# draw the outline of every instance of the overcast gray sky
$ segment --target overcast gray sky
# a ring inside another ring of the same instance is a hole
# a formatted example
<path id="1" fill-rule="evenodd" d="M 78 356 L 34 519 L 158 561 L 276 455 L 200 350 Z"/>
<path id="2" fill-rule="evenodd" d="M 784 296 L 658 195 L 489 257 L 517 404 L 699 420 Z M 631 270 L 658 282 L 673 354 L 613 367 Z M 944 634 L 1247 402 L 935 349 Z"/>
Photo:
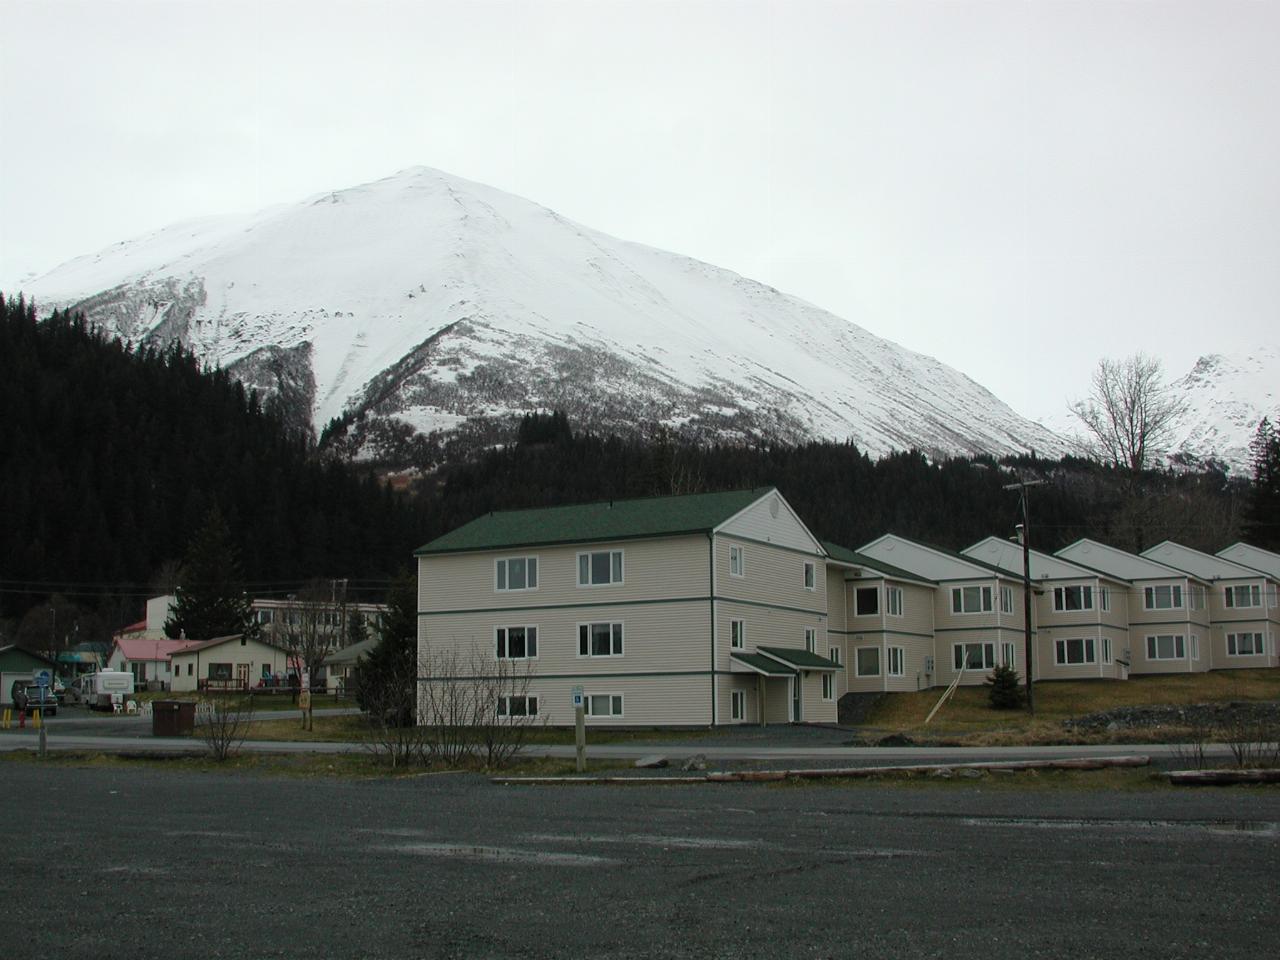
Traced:
<path id="1" fill-rule="evenodd" d="M 267 2 L 0 0 L 0 283 L 10 292 L 20 277 L 181 218 L 261 208 L 426 164 L 524 196 L 597 229 L 718 264 L 802 297 L 890 339 L 953 364 L 1029 416 L 1059 415 L 1068 399 L 1082 395 L 1098 357 L 1149 350 L 1180 376 L 1200 354 L 1275 342 L 1280 288 L 1280 2 L 1016 2 L 1012 0 L 793 2 Z"/>

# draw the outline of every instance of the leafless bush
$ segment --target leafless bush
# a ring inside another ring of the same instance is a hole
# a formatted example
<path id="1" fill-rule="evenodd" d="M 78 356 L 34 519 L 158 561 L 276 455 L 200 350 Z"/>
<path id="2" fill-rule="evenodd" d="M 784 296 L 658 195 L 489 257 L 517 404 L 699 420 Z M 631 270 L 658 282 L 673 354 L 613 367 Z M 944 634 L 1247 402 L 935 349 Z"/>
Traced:
<path id="1" fill-rule="evenodd" d="M 1206 764 L 1206 748 L 1213 735 L 1212 725 L 1200 714 L 1192 714 L 1188 719 L 1188 736 L 1186 741 L 1173 746 L 1172 755 L 1185 769 L 1203 769 Z"/>
<path id="2" fill-rule="evenodd" d="M 1240 710 L 1230 715 L 1223 728 L 1223 737 L 1229 748 L 1238 768 L 1271 768 L 1280 766 L 1280 722 L 1255 712 Z"/>
<path id="3" fill-rule="evenodd" d="M 254 707 L 251 697 L 219 697 L 207 702 L 207 706 L 199 711 L 204 721 L 198 724 L 199 733 L 214 759 L 222 763 L 238 752 L 246 737 L 254 717 Z"/>
<path id="4" fill-rule="evenodd" d="M 385 681 L 366 693 L 366 707 L 369 727 L 365 742 L 366 748 L 376 757 L 389 763 L 392 769 L 407 765 L 425 763 L 427 759 L 426 739 L 427 729 L 415 722 L 417 709 L 416 694 L 418 679 L 412 665 L 391 665 L 386 668 Z"/>
<path id="5" fill-rule="evenodd" d="M 454 647 L 421 657 L 418 721 L 427 731 L 424 742 L 431 760 L 450 766 L 459 766 L 474 761 L 488 768 L 504 766 L 519 753 L 527 741 L 529 730 L 538 724 L 538 717 L 528 715 L 530 672 L 527 665 L 517 666 L 512 661 L 495 659 L 475 650 L 465 657 Z"/>

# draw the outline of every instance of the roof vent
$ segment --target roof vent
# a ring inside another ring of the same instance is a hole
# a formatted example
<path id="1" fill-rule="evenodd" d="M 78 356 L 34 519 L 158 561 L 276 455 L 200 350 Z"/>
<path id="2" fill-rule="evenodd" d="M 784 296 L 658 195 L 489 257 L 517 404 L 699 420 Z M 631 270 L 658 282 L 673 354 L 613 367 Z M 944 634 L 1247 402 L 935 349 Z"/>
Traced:
<path id="1" fill-rule="evenodd" d="M 780 509 L 778 498 L 776 496 L 770 500 L 769 506 L 769 510 L 771 517 L 776 519 L 778 517 Z"/>

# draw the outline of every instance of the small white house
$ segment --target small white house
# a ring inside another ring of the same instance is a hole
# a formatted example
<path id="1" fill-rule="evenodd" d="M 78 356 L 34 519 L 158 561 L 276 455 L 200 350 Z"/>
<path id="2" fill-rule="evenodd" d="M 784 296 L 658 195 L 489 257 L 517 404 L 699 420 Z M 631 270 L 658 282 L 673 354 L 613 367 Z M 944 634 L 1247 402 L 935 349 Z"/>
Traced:
<path id="1" fill-rule="evenodd" d="M 173 671 L 172 690 L 177 691 L 216 690 L 247 690 L 286 682 L 291 666 L 288 652 L 280 647 L 238 634 L 196 643 L 184 643 L 170 655 Z"/>

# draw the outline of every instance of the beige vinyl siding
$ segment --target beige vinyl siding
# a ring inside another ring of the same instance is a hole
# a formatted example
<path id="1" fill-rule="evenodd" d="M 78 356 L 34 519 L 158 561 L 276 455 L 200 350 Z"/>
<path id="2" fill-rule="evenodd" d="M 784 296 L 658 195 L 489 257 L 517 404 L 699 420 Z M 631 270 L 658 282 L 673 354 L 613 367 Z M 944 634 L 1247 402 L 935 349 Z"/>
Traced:
<path id="1" fill-rule="evenodd" d="M 826 569 L 826 590 L 828 617 L 828 629 L 833 632 L 841 632 L 846 629 L 847 621 L 846 601 L 844 597 L 845 591 L 845 570 L 839 567 L 831 566 Z"/>
<path id="2" fill-rule="evenodd" d="M 790 510 L 780 496 L 775 493 L 761 499 L 724 524 L 717 532 L 724 535 L 787 547 L 820 555 L 820 547 Z"/>
<path id="3" fill-rule="evenodd" d="M 716 536 L 716 595 L 726 599 L 745 599 L 756 603 L 776 605 L 825 613 L 827 609 L 827 579 L 824 574 L 825 562 L 822 557 L 806 554 L 758 543 L 749 543 L 725 536 Z M 744 553 L 744 577 L 730 575 L 729 555 L 730 546 L 742 546 Z M 804 588 L 804 566 L 806 562 L 814 565 L 814 590 Z"/>
<path id="4" fill-rule="evenodd" d="M 752 653 L 760 646 L 770 646 L 804 650 L 805 646 L 805 628 L 813 628 L 816 632 L 814 652 L 825 657 L 829 645 L 825 617 L 725 601 L 717 603 L 717 670 L 729 670 L 731 665 L 730 621 L 737 619 L 744 621 L 746 629 L 745 647 L 742 652 Z M 705 668 L 707 655 L 705 651 L 701 663 Z M 701 636 L 706 637 L 705 624 Z M 705 620 L 706 608 L 704 604 L 703 611 Z"/>
<path id="5" fill-rule="evenodd" d="M 1154 674 L 1200 672 L 1209 671 L 1212 658 L 1209 605 L 1211 589 L 1206 587 L 1206 604 L 1202 610 L 1192 610 L 1190 591 L 1192 584 L 1186 577 L 1134 581 L 1129 593 L 1129 635 L 1132 654 L 1131 674 Z M 1185 657 L 1178 659 L 1149 659 L 1147 638 L 1153 635 L 1181 635 L 1185 637 Z M 1167 609 L 1147 609 L 1145 601 L 1146 587 L 1177 586 L 1182 590 L 1182 607 Z M 1200 656 L 1198 660 L 1192 657 L 1192 637 L 1197 637 Z"/>
<path id="6" fill-rule="evenodd" d="M 1274 599 L 1275 584 L 1265 579 L 1221 580 L 1212 586 L 1209 608 L 1212 640 L 1212 669 L 1232 669 L 1274 666 L 1277 662 L 1275 645 L 1278 611 L 1274 608 L 1268 609 L 1268 601 Z M 1228 653 L 1227 634 L 1263 633 L 1266 646 L 1266 655 L 1232 655 Z M 1253 607 L 1227 607 L 1224 592 L 1234 586 L 1257 586 L 1261 606 Z"/>
<path id="7" fill-rule="evenodd" d="M 869 692 L 883 690 L 913 690 L 926 688 L 935 681 L 924 674 L 927 657 L 934 654 L 934 626 L 935 591 L 932 587 L 887 579 L 848 580 L 845 584 L 846 597 L 841 605 L 847 618 L 844 636 L 831 634 L 842 646 L 845 668 L 842 672 L 849 692 Z M 875 645 L 881 648 L 881 676 L 859 678 L 856 673 L 856 649 Z M 860 587 L 877 587 L 879 612 L 872 616 L 856 616 L 855 590 Z M 904 647 L 904 669 L 902 677 L 888 677 L 888 645 Z M 903 612 L 900 617 L 887 614 L 887 591 L 889 587 L 901 588 L 903 596 Z"/>
<path id="8" fill-rule="evenodd" d="M 495 632 L 499 627 L 532 625 L 538 627 L 538 654 L 532 662 L 536 675 L 572 674 L 585 676 L 616 673 L 708 671 L 710 654 L 708 600 L 614 606 L 565 607 L 472 613 L 453 613 L 420 617 L 420 639 L 424 652 L 452 649 L 469 658 L 471 649 L 490 662 L 495 654 Z M 623 624 L 623 652 L 621 656 L 579 657 L 579 624 L 607 622 Z"/>
<path id="9" fill-rule="evenodd" d="M 1035 595 L 1035 678 L 1039 680 L 1103 678 L 1108 679 L 1125 679 L 1128 671 L 1116 661 L 1131 657 L 1128 623 L 1129 585 L 1093 578 L 1076 578 L 1040 581 L 1037 586 L 1041 592 Z M 1056 640 L 1093 639 L 1095 659 L 1090 663 L 1059 665 L 1056 661 Z M 1091 588 L 1093 607 L 1087 610 L 1055 610 L 1055 589 L 1086 585 Z M 1017 670 L 1025 678 L 1025 639 L 1017 644 Z M 1112 661 L 1109 665 L 1103 662 L 1103 637 L 1110 638 Z M 1102 610 L 1101 590 L 1108 589 L 1108 610 Z"/>
<path id="10" fill-rule="evenodd" d="M 783 678 L 766 678 L 766 689 L 765 700 L 766 722 L 772 724 L 781 724 L 790 722 L 792 706 L 790 680 Z"/>
<path id="11" fill-rule="evenodd" d="M 583 686 L 585 695 L 622 695 L 624 712 L 622 717 L 604 717 L 586 716 L 587 729 L 624 726 L 707 726 L 710 722 L 710 683 L 707 675 L 648 678 L 604 677 L 594 678 L 541 678 L 534 675 L 529 681 L 526 694 L 539 696 L 539 714 L 536 722 L 559 726 L 571 726 L 574 722 L 572 691 L 575 685 Z"/>
<path id="12" fill-rule="evenodd" d="M 826 701 L 822 699 L 822 674 L 817 671 L 802 671 L 800 675 L 802 690 L 802 706 L 801 721 L 807 723 L 835 723 L 837 719 L 837 704 L 836 700 Z"/>
<path id="13" fill-rule="evenodd" d="M 656 598 L 707 597 L 709 586 L 709 541 L 704 535 L 549 547 L 516 548 L 454 554 L 425 555 L 419 558 L 419 611 L 466 610 L 630 601 Z M 623 550 L 623 583 L 598 586 L 578 586 L 578 553 Z M 501 558 L 537 556 L 538 560 L 538 586 L 536 590 L 497 591 L 495 579 L 495 561 Z"/>
<path id="14" fill-rule="evenodd" d="M 954 645 L 962 643 L 994 643 L 994 664 L 1001 664 L 1002 644 L 1011 643 L 1015 645 L 1016 669 L 1025 676 L 1024 653 L 1025 633 L 1021 628 L 982 627 L 971 630 L 940 632 L 935 640 L 937 676 L 933 679 L 935 685 L 949 685 L 955 678 L 957 672 L 954 667 Z M 990 674 L 990 669 L 969 669 L 964 671 L 962 685 L 981 685 Z"/>
<path id="15" fill-rule="evenodd" d="M 987 578 L 942 582 L 937 588 L 934 606 L 935 616 L 935 658 L 936 668 L 935 685 L 949 685 L 958 673 L 954 667 L 954 645 L 958 643 L 994 643 L 994 663 L 1001 663 L 1002 643 L 1013 643 L 1017 652 L 1017 669 L 1023 673 L 1023 648 L 1025 636 L 1023 610 L 1023 588 L 1021 583 L 994 576 Z M 952 613 L 952 588 L 985 587 L 992 589 L 992 610 L 972 613 Z M 981 685 L 989 674 L 990 670 L 965 670 L 961 683 L 965 685 Z M 1000 587 L 1009 587 L 1012 594 L 1012 613 L 1002 613 L 1000 606 Z"/>
<path id="16" fill-rule="evenodd" d="M 734 674 L 718 678 L 718 723 L 756 725 L 760 724 L 760 674 Z M 802 692 L 802 723 L 836 723 L 838 704 L 836 699 L 827 702 L 822 699 L 822 673 L 814 671 L 801 676 Z M 791 722 L 791 680 L 786 678 L 763 678 L 765 682 L 765 710 L 767 723 L 780 724 Z M 732 690 L 742 690 L 745 694 L 745 717 L 741 720 L 732 720 Z"/>

